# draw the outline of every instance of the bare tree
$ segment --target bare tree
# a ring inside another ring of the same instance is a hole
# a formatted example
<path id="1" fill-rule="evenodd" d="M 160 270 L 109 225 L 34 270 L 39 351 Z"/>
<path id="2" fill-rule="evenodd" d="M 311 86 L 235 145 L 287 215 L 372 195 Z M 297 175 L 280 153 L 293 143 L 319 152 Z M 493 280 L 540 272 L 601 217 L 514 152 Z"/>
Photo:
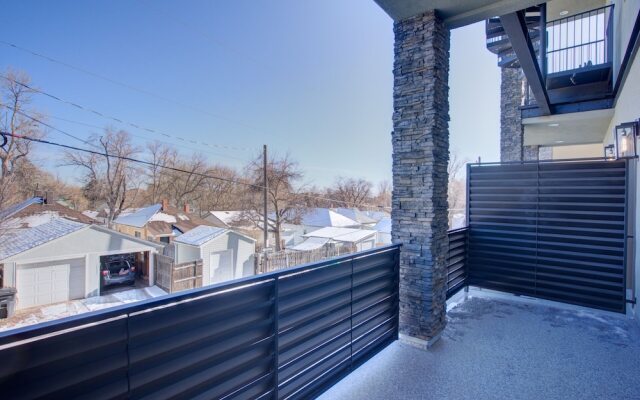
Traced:
<path id="1" fill-rule="evenodd" d="M 110 228 L 114 221 L 125 207 L 129 190 L 136 187 L 135 183 L 138 170 L 126 158 L 131 158 L 137 154 L 138 150 L 132 143 L 130 134 L 125 131 L 115 131 L 111 129 L 106 129 L 103 136 L 89 138 L 105 153 L 97 154 L 78 153 L 70 151 L 65 154 L 65 165 L 80 167 L 84 172 L 83 181 L 86 195 L 90 200 L 103 202 L 108 207 L 107 224 Z"/>
<path id="2" fill-rule="evenodd" d="M 215 165 L 209 168 L 209 174 L 215 176 L 220 177 L 225 179 L 206 179 L 199 189 L 200 194 L 195 202 L 200 213 L 200 217 L 206 217 L 210 211 L 219 210 L 241 210 L 243 207 L 243 194 L 246 187 L 230 181 L 241 181 L 242 179 L 236 171 L 230 168 L 219 165 Z"/>
<path id="3" fill-rule="evenodd" d="M 42 115 L 29 108 L 34 91 L 24 85 L 30 85 L 30 78 L 26 73 L 9 70 L 5 74 L 8 79 L 3 79 L 0 83 L 0 130 L 15 135 L 33 138 L 41 138 L 46 134 L 35 120 L 42 120 Z M 33 142 L 12 136 L 8 136 L 6 145 L 0 148 L 0 209 L 20 199 L 20 190 L 23 186 L 21 181 L 16 174 L 17 169 L 22 165 L 24 166 L 28 156 L 32 150 Z"/>
<path id="4" fill-rule="evenodd" d="M 151 143 L 147 143 L 146 149 L 147 159 L 152 165 L 146 168 L 144 174 L 146 186 L 146 196 L 145 200 L 150 203 L 159 203 L 163 197 L 167 196 L 167 188 L 169 181 L 166 171 L 161 166 L 171 164 L 178 156 L 177 151 L 157 141 Z"/>
<path id="5" fill-rule="evenodd" d="M 208 178 L 205 176 L 209 174 L 209 168 L 206 159 L 201 154 L 194 154 L 188 158 L 177 158 L 168 165 L 174 168 L 180 169 L 182 171 L 165 170 L 164 172 L 169 179 L 167 186 L 167 190 L 169 197 L 177 205 L 182 205 L 189 202 L 196 202 L 204 193 L 201 189 Z"/>
<path id="6" fill-rule="evenodd" d="M 371 197 L 373 185 L 371 182 L 361 178 L 357 179 L 353 178 L 338 177 L 333 188 L 328 189 L 327 197 L 337 200 L 337 206 L 348 207 L 362 207 L 366 203 L 371 201 Z"/>
<path id="7" fill-rule="evenodd" d="M 461 159 L 455 152 L 451 152 L 448 165 L 448 174 L 449 178 L 448 189 L 448 196 L 449 210 L 448 215 L 449 223 L 449 227 L 451 227 L 453 222 L 453 215 L 462 213 L 466 206 L 466 187 L 465 178 L 463 172 L 468 159 Z"/>
<path id="8" fill-rule="evenodd" d="M 280 236 L 283 224 L 297 221 L 304 209 L 304 200 L 302 196 L 302 188 L 296 184 L 303 179 L 303 173 L 296 161 L 292 160 L 288 153 L 284 156 L 271 155 L 267 163 L 268 205 L 271 210 L 270 216 L 263 216 L 271 219 L 275 238 L 275 250 L 279 252 L 282 248 Z M 263 180 L 263 163 L 261 154 L 248 167 L 249 175 L 254 186 L 251 191 L 252 209 L 262 214 L 262 204 L 261 199 Z"/>
<path id="9" fill-rule="evenodd" d="M 387 207 L 391 207 L 392 193 L 392 185 L 388 180 L 384 180 L 378 183 L 377 189 L 377 193 L 375 199 L 375 203 L 380 206 Z"/>

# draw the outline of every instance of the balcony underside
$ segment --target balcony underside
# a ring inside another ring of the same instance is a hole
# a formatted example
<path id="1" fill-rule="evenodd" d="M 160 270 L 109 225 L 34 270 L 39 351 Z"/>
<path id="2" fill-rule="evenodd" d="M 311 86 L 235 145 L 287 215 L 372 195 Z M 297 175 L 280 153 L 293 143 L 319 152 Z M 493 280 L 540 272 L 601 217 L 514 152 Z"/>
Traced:
<path id="1" fill-rule="evenodd" d="M 633 321 L 622 316 L 541 301 L 516 300 L 472 290 L 470 299 L 453 308 L 448 315 L 448 325 L 441 340 L 428 353 L 396 341 L 325 393 L 320 399 L 541 399 L 626 399 L 637 398 L 640 388 L 640 328 Z"/>

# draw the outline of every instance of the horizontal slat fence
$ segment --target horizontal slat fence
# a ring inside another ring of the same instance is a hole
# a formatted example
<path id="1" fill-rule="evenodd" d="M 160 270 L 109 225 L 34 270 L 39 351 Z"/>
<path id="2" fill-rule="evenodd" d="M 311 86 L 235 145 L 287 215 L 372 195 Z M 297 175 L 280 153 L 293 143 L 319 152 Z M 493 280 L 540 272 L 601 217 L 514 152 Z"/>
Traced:
<path id="1" fill-rule="evenodd" d="M 103 311 L 0 333 L 0 394 L 7 399 L 62 398 L 121 399 L 306 399 L 314 397 L 397 338 L 398 324 L 399 246 L 388 246 L 326 261 L 175 294 Z"/>
<path id="2" fill-rule="evenodd" d="M 627 188 L 627 165 L 625 160 L 611 161 L 550 162 L 492 165 L 470 165 L 468 170 L 469 226 L 468 264 L 469 284 L 483 287 L 619 312 L 625 310 L 625 255 Z"/>
<path id="3" fill-rule="evenodd" d="M 467 286 L 467 251 L 468 229 L 467 227 L 448 231 L 448 239 L 449 243 L 447 261 L 447 293 L 446 298 L 449 299 L 461 289 Z"/>

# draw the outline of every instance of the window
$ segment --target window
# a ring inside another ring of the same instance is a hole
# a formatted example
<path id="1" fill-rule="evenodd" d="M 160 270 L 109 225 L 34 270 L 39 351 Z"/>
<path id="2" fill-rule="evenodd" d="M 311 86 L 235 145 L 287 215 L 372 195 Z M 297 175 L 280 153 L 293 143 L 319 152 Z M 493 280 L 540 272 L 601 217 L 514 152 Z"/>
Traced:
<path id="1" fill-rule="evenodd" d="M 134 235 L 135 235 L 136 238 L 141 238 L 141 233 L 139 231 L 135 231 Z"/>
<path id="2" fill-rule="evenodd" d="M 165 243 L 170 243 L 170 237 L 166 236 L 159 238 L 160 242 Z"/>

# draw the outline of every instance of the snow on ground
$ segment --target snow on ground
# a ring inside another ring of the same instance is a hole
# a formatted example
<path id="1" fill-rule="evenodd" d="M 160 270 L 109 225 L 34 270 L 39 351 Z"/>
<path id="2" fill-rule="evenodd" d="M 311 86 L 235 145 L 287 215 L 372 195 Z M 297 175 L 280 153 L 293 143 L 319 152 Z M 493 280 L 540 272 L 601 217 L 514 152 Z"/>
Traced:
<path id="1" fill-rule="evenodd" d="M 0 331 L 3 331 L 63 318 L 88 312 L 95 311 L 157 297 L 168 294 L 157 286 L 150 286 L 152 287 L 139 288 L 111 293 L 103 295 L 44 306 L 31 308 L 17 311 L 15 315 L 7 319 L 0 320 Z"/>

